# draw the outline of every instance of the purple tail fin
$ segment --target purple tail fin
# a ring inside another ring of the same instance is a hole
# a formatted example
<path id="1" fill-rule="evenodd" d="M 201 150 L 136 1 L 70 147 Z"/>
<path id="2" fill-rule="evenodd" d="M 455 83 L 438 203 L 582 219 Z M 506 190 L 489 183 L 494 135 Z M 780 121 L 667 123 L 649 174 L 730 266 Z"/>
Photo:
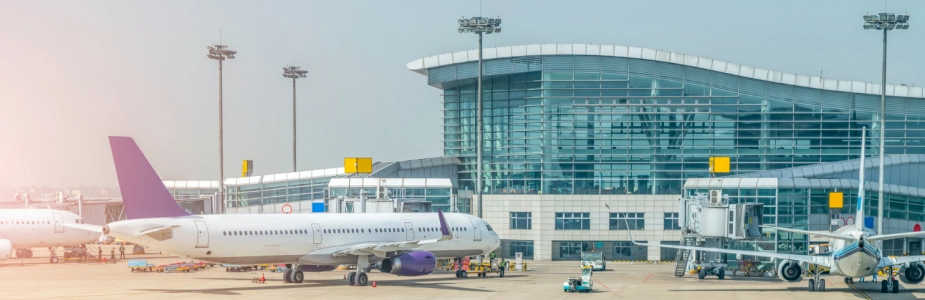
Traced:
<path id="1" fill-rule="evenodd" d="M 111 136 L 109 138 L 113 157 L 123 200 L 124 209 L 127 219 L 133 219 L 186 216 L 191 214 L 181 208 L 166 187 L 132 138 Z"/>

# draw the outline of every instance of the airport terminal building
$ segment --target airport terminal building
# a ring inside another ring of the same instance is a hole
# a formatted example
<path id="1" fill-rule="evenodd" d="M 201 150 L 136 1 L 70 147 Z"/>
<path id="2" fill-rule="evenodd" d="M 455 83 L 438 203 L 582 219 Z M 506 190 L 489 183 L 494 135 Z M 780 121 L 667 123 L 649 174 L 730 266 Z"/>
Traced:
<path id="1" fill-rule="evenodd" d="M 879 123 L 880 84 L 836 80 L 781 72 L 668 51 L 620 46 L 581 44 L 539 44 L 484 49 L 483 84 L 483 217 L 503 239 L 500 256 L 511 257 L 518 251 L 535 260 L 577 260 L 581 251 L 601 251 L 608 260 L 672 260 L 676 252 L 633 246 L 630 240 L 678 244 L 679 197 L 721 188 L 735 202 L 764 202 L 764 224 L 814 230 L 828 230 L 829 214 L 824 195 L 833 190 L 845 191 L 844 215 L 854 214 L 862 127 L 867 127 L 867 215 L 876 215 Z M 360 191 L 392 191 L 390 195 L 426 199 L 445 211 L 477 212 L 476 179 L 476 105 L 477 50 L 470 50 L 425 57 L 408 63 L 407 68 L 426 77 L 427 84 L 442 91 L 443 115 L 444 157 L 400 162 L 378 162 L 370 175 L 343 174 L 343 168 L 227 179 L 228 213 L 280 213 L 280 206 L 291 202 L 301 212 L 321 212 L 310 203 L 324 202 L 324 212 L 332 212 L 332 198 L 356 196 Z M 925 179 L 909 175 L 925 171 L 925 98 L 922 86 L 887 85 L 886 112 L 886 232 L 907 231 L 925 220 Z M 805 253 L 810 242 L 805 236 L 781 234 L 762 242 L 774 245 L 766 251 Z M 921 240 L 907 239 L 885 246 L 888 255 L 923 251 Z M 728 156 L 731 160 L 731 172 L 712 179 L 708 169 L 709 157 Z M 175 196 L 185 193 L 181 182 L 171 182 Z"/>

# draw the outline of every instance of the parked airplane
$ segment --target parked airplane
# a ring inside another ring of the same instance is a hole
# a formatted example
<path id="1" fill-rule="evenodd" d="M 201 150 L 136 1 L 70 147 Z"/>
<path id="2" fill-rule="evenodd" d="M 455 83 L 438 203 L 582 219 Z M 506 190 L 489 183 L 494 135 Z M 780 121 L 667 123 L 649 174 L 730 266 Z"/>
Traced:
<path id="1" fill-rule="evenodd" d="M 51 247 L 53 251 L 49 259 L 50 263 L 57 263 L 59 260 L 54 251 L 59 246 L 73 246 L 91 243 L 97 240 L 100 235 L 95 232 L 77 229 L 67 229 L 65 224 L 84 224 L 83 220 L 76 214 L 67 211 L 47 209 L 0 209 L 0 260 L 9 259 L 14 248 L 16 258 L 31 258 L 33 254 L 30 248 L 37 247 Z"/>
<path id="2" fill-rule="evenodd" d="M 358 272 L 350 272 L 347 277 L 350 285 L 367 285 L 368 273 L 373 269 L 400 276 L 417 276 L 430 274 L 434 270 L 437 258 L 454 258 L 485 254 L 500 246 L 500 238 L 484 220 L 467 214 L 444 213 L 326 214 L 263 214 L 191 215 L 179 206 L 133 140 L 127 137 L 109 137 L 127 220 L 110 223 L 102 228 L 84 225 L 70 225 L 74 227 L 100 230 L 105 234 L 186 257 L 219 263 L 250 264 L 287 263 L 293 267 L 283 274 L 285 282 L 301 283 L 304 278 L 303 271 L 316 272 L 332 270 L 340 264 L 356 264 Z"/>
<path id="3" fill-rule="evenodd" d="M 846 283 L 853 282 L 853 278 L 871 276 L 886 267 L 900 266 L 899 275 L 901 281 L 908 284 L 917 284 L 925 280 L 925 255 L 909 256 L 891 258 L 882 256 L 882 240 L 925 236 L 925 232 L 913 232 L 879 235 L 874 231 L 864 227 L 863 197 L 864 193 L 864 146 L 862 141 L 859 189 L 855 227 L 845 226 L 833 232 L 823 232 L 764 226 L 774 230 L 830 238 L 831 255 L 822 255 L 816 256 L 739 250 L 686 246 L 640 243 L 633 242 L 638 245 L 682 249 L 763 257 L 781 260 L 778 268 L 778 277 L 784 281 L 797 282 L 802 281 L 803 271 L 801 264 L 805 263 L 828 267 L 831 275 L 843 276 Z M 889 268 L 889 277 L 881 281 L 881 293 L 891 292 L 898 293 L 899 285 L 893 273 L 893 269 Z M 819 278 L 819 272 L 814 272 L 813 279 L 809 279 L 808 291 L 825 291 L 825 280 Z"/>

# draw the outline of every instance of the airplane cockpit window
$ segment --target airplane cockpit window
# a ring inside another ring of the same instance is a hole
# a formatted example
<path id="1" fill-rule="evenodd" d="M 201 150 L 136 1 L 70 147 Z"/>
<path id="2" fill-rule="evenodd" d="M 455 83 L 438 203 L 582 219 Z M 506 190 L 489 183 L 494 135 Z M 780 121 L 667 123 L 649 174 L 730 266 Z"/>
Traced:
<path id="1" fill-rule="evenodd" d="M 488 231 L 493 231 L 493 230 L 490 225 L 488 225 L 486 224 Z"/>

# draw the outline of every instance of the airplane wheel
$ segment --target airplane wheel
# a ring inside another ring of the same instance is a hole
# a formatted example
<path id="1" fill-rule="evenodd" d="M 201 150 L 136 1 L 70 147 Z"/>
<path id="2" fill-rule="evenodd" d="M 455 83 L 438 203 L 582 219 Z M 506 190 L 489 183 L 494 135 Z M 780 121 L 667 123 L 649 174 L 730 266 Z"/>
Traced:
<path id="1" fill-rule="evenodd" d="M 362 286 L 366 286 L 368 283 L 368 275 L 364 272 L 359 272 L 356 277 L 356 281 L 357 285 Z"/>
<path id="2" fill-rule="evenodd" d="M 59 262 L 59 258 L 57 257 L 51 257 L 50 260 L 51 263 L 57 263 Z"/>
<path id="3" fill-rule="evenodd" d="M 723 269 L 719 269 L 719 272 L 718 270 L 717 275 L 719 280 L 723 280 L 725 276 L 725 270 Z"/>
<path id="4" fill-rule="evenodd" d="M 701 268 L 699 272 L 698 273 L 698 279 L 702 279 L 701 280 L 705 278 L 707 273 L 706 270 L 706 269 Z"/>
<path id="5" fill-rule="evenodd" d="M 898 293 L 899 291 L 899 282 L 895 280 L 890 280 L 893 282 L 892 287 L 892 292 L 894 293 Z"/>
<path id="6" fill-rule="evenodd" d="M 887 293 L 888 291 L 888 282 L 887 280 L 883 280 L 882 282 L 881 280 L 881 293 Z"/>
<path id="7" fill-rule="evenodd" d="M 844 278 L 844 283 L 847 284 L 848 282 L 848 278 Z"/>
<path id="8" fill-rule="evenodd" d="M 353 286 L 355 284 L 356 276 L 356 272 L 349 272 L 347 276 L 348 284 L 349 286 Z"/>
<path id="9" fill-rule="evenodd" d="M 468 276 L 468 272 L 464 270 L 460 271 L 460 277 L 463 278 L 467 278 Z"/>
<path id="10" fill-rule="evenodd" d="M 291 283 L 290 277 L 293 270 L 289 269 L 288 269 L 283 272 L 283 277 L 284 283 Z M 227 272 L 227 269 L 226 270 Z"/>
<path id="11" fill-rule="evenodd" d="M 304 275 L 303 271 L 299 270 L 294 270 L 291 274 L 291 281 L 294 283 L 302 283 L 304 279 Z"/>
<path id="12" fill-rule="evenodd" d="M 458 270 L 455 272 L 456 278 L 461 278 L 461 272 L 462 271 Z"/>
<path id="13" fill-rule="evenodd" d="M 15 255 L 17 258 L 21 258 L 23 256 L 23 252 L 22 250 L 16 249 L 15 251 Z"/>
<path id="14" fill-rule="evenodd" d="M 820 279 L 818 283 L 817 291 L 818 290 L 820 292 L 825 292 L 825 279 Z"/>
<path id="15" fill-rule="evenodd" d="M 808 289 L 811 293 L 812 292 L 815 290 L 815 280 L 813 279 L 809 279 L 808 284 Z"/>
<path id="16" fill-rule="evenodd" d="M 25 254 L 24 252 L 26 258 L 32 258 L 33 256 L 33 252 L 30 250 L 25 250 Z"/>

